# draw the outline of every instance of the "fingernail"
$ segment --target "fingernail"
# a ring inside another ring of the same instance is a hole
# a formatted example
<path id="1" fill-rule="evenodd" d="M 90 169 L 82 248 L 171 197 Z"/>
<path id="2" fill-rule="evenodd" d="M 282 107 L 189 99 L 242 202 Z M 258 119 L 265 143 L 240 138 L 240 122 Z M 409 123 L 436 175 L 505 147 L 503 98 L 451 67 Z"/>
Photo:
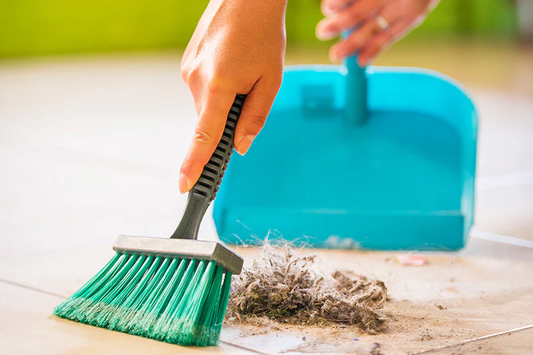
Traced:
<path id="1" fill-rule="evenodd" d="M 335 50 L 331 50 L 329 54 L 329 58 L 331 62 L 335 64 L 339 64 L 340 62 L 338 58 L 336 56 L 336 52 Z"/>
<path id="2" fill-rule="evenodd" d="M 316 35 L 319 40 L 324 40 L 322 41 L 329 40 L 335 37 L 337 33 L 335 32 L 317 32 L 317 34 Z"/>
<path id="3" fill-rule="evenodd" d="M 336 65 L 341 64 L 341 61 L 338 59 L 334 57 L 331 57 L 329 58 L 331 63 Z"/>
<path id="4" fill-rule="evenodd" d="M 363 58 L 359 57 L 358 60 L 358 65 L 362 67 L 372 65 L 372 61 L 374 60 L 374 57 L 370 57 L 365 59 L 363 56 Z"/>
<path id="5" fill-rule="evenodd" d="M 317 38 L 321 40 L 328 40 L 334 38 L 337 34 L 336 30 L 329 24 L 331 23 L 326 23 L 324 24 L 319 24 L 316 33 Z"/>
<path id="6" fill-rule="evenodd" d="M 345 54 L 343 50 L 341 49 L 337 49 L 333 51 L 332 56 L 333 61 L 338 62 L 344 58 Z"/>
<path id="7" fill-rule="evenodd" d="M 188 180 L 185 174 L 181 173 L 180 172 L 179 179 L 179 189 L 182 195 L 183 194 L 184 194 L 190 190 Z"/>
<path id="8" fill-rule="evenodd" d="M 248 135 L 244 137 L 243 137 L 237 145 L 236 148 L 237 152 L 241 155 L 247 154 L 246 153 L 250 147 L 255 137 L 252 135 Z"/>

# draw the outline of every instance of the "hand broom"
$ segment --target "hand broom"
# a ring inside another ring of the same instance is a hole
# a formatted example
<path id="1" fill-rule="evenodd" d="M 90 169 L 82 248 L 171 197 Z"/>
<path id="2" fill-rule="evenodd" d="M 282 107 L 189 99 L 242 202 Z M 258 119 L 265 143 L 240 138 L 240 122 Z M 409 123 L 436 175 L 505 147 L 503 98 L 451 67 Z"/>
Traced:
<path id="1" fill-rule="evenodd" d="M 170 238 L 158 238 L 119 236 L 112 247 L 117 253 L 97 274 L 75 293 L 55 308 L 53 314 L 60 317 L 100 327 L 185 346 L 208 346 L 217 345 L 229 298 L 232 274 L 238 274 L 242 271 L 243 259 L 220 242 L 203 241 L 197 240 L 199 227 L 208 206 L 215 197 L 232 153 L 235 129 L 246 95 L 237 95 L 230 110 L 222 138 L 197 182 L 188 194 L 188 201 L 180 224 Z"/>

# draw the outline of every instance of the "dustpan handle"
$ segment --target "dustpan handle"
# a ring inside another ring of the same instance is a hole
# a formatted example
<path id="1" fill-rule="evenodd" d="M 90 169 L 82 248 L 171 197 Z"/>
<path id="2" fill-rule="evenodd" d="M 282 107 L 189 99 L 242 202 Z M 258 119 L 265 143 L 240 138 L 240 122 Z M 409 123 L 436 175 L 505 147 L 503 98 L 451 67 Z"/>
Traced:
<path id="1" fill-rule="evenodd" d="M 186 207 L 180 223 L 176 230 L 171 237 L 181 239 L 197 239 L 198 230 L 202 219 L 209 205 L 215 198 L 217 193 L 234 148 L 234 135 L 237 124 L 246 96 L 238 94 L 236 97 L 227 117 L 226 125 L 221 139 L 218 144 L 209 161 L 205 166 L 200 177 L 188 194 L 188 199 Z"/>
<path id="2" fill-rule="evenodd" d="M 367 81 L 366 70 L 364 67 L 360 67 L 357 62 L 357 54 L 346 59 L 344 64 L 346 68 L 345 81 L 345 119 L 348 124 L 357 126 L 364 124 L 368 117 L 367 106 Z M 343 33 L 343 37 L 346 37 L 350 32 Z"/>

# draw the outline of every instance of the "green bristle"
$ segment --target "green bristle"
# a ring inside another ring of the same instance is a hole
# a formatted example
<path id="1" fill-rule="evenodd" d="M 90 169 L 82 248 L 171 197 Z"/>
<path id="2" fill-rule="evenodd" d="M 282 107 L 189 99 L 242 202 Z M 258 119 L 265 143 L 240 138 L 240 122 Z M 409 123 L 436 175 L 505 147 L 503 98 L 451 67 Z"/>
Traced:
<path id="1" fill-rule="evenodd" d="M 229 297 L 230 297 L 231 285 L 232 273 L 228 271 L 225 273 L 224 283 L 222 286 L 221 297 L 221 301 L 219 305 L 218 316 L 216 320 L 217 333 L 221 333 L 220 332 L 223 322 L 228 305 Z"/>
<path id="2" fill-rule="evenodd" d="M 142 315 L 142 309 L 150 297 L 154 289 L 167 269 L 170 263 L 168 259 L 163 257 L 157 257 L 151 270 L 149 270 L 151 276 L 149 281 L 144 288 L 126 314 L 123 319 L 119 324 L 118 329 L 119 331 L 131 333 L 132 328 L 139 319 L 139 315 Z"/>
<path id="3" fill-rule="evenodd" d="M 197 303 L 193 297 L 194 295 L 194 291 L 197 287 L 204 273 L 206 264 L 206 260 L 201 260 L 199 263 L 191 280 L 188 284 L 183 296 L 176 307 L 175 315 L 171 320 L 166 332 L 161 340 L 168 342 L 178 344 L 191 345 L 182 340 L 184 334 L 182 334 L 184 322 L 187 321 L 186 314 L 189 305 Z"/>
<path id="4" fill-rule="evenodd" d="M 144 292 L 143 300 L 141 306 L 135 311 L 134 316 L 129 319 L 129 323 L 127 327 L 129 333 L 139 335 L 135 330 L 137 325 L 144 317 L 146 312 L 145 309 L 149 306 L 150 302 L 157 290 L 159 284 L 164 275 L 167 271 L 171 263 L 172 258 L 165 258 L 163 262 L 150 282 Z"/>
<path id="5" fill-rule="evenodd" d="M 115 311 L 112 316 L 109 320 L 107 328 L 114 330 L 119 330 L 120 322 L 124 320 L 126 315 L 131 307 L 137 299 L 138 295 L 143 291 L 151 276 L 150 270 L 152 270 L 153 265 L 156 258 L 153 256 L 149 256 L 145 261 L 143 265 L 138 274 L 140 281 L 136 282 L 132 282 L 133 289 L 129 294 L 124 293 L 122 298 L 116 300 L 115 305 Z"/>
<path id="6" fill-rule="evenodd" d="M 173 342 L 188 345 L 196 345 L 197 338 L 200 330 L 198 326 L 200 316 L 205 304 L 215 272 L 216 266 L 214 261 L 210 261 L 204 272 L 200 274 L 201 280 L 190 294 L 189 299 L 194 300 L 194 302 L 186 302 L 184 312 L 180 323 L 179 331 L 175 332 L 171 338 Z M 212 307 L 216 305 L 209 305 Z"/>
<path id="7" fill-rule="evenodd" d="M 55 315 L 84 323 L 181 345 L 209 346 L 218 344 L 221 328 L 229 297 L 231 273 L 225 271 L 213 261 L 117 253 L 102 270 L 74 294 L 53 310 Z"/>
<path id="8" fill-rule="evenodd" d="M 215 275 L 212 281 L 212 286 L 210 289 L 206 299 L 205 303 L 212 306 L 208 307 L 203 307 L 199 319 L 197 329 L 197 337 L 200 342 L 209 342 L 213 336 L 212 332 L 214 323 L 216 324 L 217 311 L 219 307 L 221 287 L 216 285 L 222 285 L 223 272 L 223 268 L 217 265 Z"/>
<path id="9" fill-rule="evenodd" d="M 134 297 L 125 309 L 121 319 L 119 319 L 116 325 L 116 330 L 123 332 L 129 332 L 130 321 L 135 317 L 136 313 L 142 306 L 144 301 L 149 294 L 145 291 L 149 288 L 150 282 L 160 266 L 163 258 L 159 256 L 155 258 L 155 259 L 151 266 L 148 270 L 143 280 L 144 281 L 139 289 L 135 294 Z"/>
<path id="10" fill-rule="evenodd" d="M 121 281 L 102 299 L 100 311 L 94 316 L 94 321 L 90 324 L 102 327 L 107 327 L 109 320 L 115 313 L 117 306 L 121 304 L 121 300 L 129 293 L 139 275 L 139 269 L 141 268 L 146 257 L 145 255 L 139 256 L 135 255 L 130 259 L 134 261 L 134 263 L 132 267 Z"/>
<path id="11" fill-rule="evenodd" d="M 107 293 L 112 291 L 126 274 L 133 264 L 135 260 L 129 254 L 123 254 L 123 261 L 119 264 L 119 268 L 113 275 L 109 281 L 104 284 L 100 284 L 101 288 L 98 289 L 96 293 L 85 299 L 83 303 L 76 311 L 73 315 L 78 321 L 90 324 L 92 325 L 94 319 L 94 315 L 100 311 L 102 304 L 100 301 L 104 298 Z"/>
<path id="12" fill-rule="evenodd" d="M 71 312 L 76 309 L 76 303 L 79 303 L 84 296 L 88 289 L 92 287 L 95 283 L 99 283 L 115 265 L 117 261 L 121 256 L 118 252 L 101 270 L 74 294 L 54 309 L 53 314 L 58 316 L 67 318 L 70 313 Z"/>
<path id="13" fill-rule="evenodd" d="M 107 314 L 106 309 L 110 303 L 131 280 L 134 276 L 133 272 L 139 258 L 139 255 L 131 255 L 125 265 L 115 277 L 109 282 L 108 287 L 103 288 L 99 293 L 100 296 L 95 295 L 95 300 L 92 307 L 86 312 L 86 316 L 89 321 L 89 324 L 97 326 L 106 326 L 99 323 L 103 321 L 103 315 Z"/>
<path id="14" fill-rule="evenodd" d="M 103 286 L 107 284 L 118 271 L 123 266 L 127 259 L 127 255 L 119 255 L 117 259 L 117 255 L 112 260 L 112 264 L 110 268 L 105 267 L 105 272 L 97 279 L 92 282 L 91 281 L 87 284 L 79 291 L 72 296 L 71 295 L 72 301 L 67 304 L 62 304 L 57 307 L 56 310 L 64 308 L 61 314 L 57 313 L 59 315 L 74 320 L 79 320 L 79 317 L 83 317 L 86 308 L 91 304 L 93 295 L 95 295 Z"/>
<path id="15" fill-rule="evenodd" d="M 153 315 L 153 311 L 159 301 L 159 299 L 164 291 L 165 287 L 169 282 L 175 271 L 179 262 L 179 259 L 166 258 L 164 264 L 170 262 L 168 269 L 162 267 L 159 272 L 164 271 L 164 275 L 160 278 L 154 286 L 153 290 L 150 294 L 149 298 L 145 301 L 142 307 L 132 320 L 132 326 L 129 332 L 136 335 L 144 336 L 145 334 L 151 326 L 151 323 L 155 320 L 152 318 L 157 318 L 158 314 Z"/>
<path id="16" fill-rule="evenodd" d="M 151 337 L 160 340 L 165 341 L 166 339 L 167 329 L 169 329 L 174 319 L 177 319 L 178 306 L 183 297 L 184 294 L 190 283 L 190 281 L 195 271 L 198 264 L 198 260 L 194 259 L 189 262 L 189 263 L 186 271 L 176 290 L 169 301 L 167 307 L 162 311 L 151 332 Z"/>
<path id="17" fill-rule="evenodd" d="M 172 266 L 173 270 L 169 269 L 169 271 L 160 285 L 159 290 L 147 309 L 144 317 L 135 326 L 135 334 L 147 337 L 154 337 L 150 334 L 158 318 L 167 305 L 169 300 L 171 297 L 173 292 L 179 284 L 187 266 L 188 266 L 188 260 L 174 259 Z M 179 265 L 176 271 L 176 265 Z"/>

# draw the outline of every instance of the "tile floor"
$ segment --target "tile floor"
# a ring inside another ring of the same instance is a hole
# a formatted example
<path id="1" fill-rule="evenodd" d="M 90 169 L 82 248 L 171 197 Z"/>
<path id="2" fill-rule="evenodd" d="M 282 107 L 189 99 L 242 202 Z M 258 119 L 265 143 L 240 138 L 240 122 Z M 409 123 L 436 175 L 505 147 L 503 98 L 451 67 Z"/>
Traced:
<path id="1" fill-rule="evenodd" d="M 503 235 L 533 242 L 533 79 L 533 51 L 512 49 L 491 57 L 495 49 L 481 46 L 477 49 L 457 47 L 415 50 L 399 46 L 379 60 L 383 64 L 397 63 L 435 68 L 462 81 L 471 91 L 481 113 L 476 228 L 469 246 L 459 253 L 428 255 L 429 265 L 419 268 L 405 268 L 394 262 L 394 253 L 315 251 L 331 267 L 342 265 L 384 279 L 394 300 L 387 310 L 397 316 L 389 332 L 378 336 L 357 335 L 359 341 L 333 334 L 329 341 L 320 340 L 320 330 L 284 329 L 245 337 L 239 327 L 227 327 L 223 332 L 224 341 L 219 348 L 187 349 L 65 321 L 50 316 L 52 308 L 75 290 L 107 261 L 112 253 L 110 246 L 118 234 L 165 236 L 172 232 L 186 199 L 177 192 L 178 169 L 194 125 L 194 109 L 186 88 L 179 79 L 179 55 L 172 53 L 49 58 L 0 63 L 0 247 L 0 354 L 41 354 L 187 353 L 322 353 L 329 352 L 370 353 L 378 342 L 383 354 L 427 353 L 442 354 L 457 352 L 488 354 L 511 354 L 532 352 L 532 329 L 489 338 L 460 345 L 462 341 L 533 324 L 533 248 L 513 246 L 480 239 L 484 236 Z M 217 238 L 211 220 L 201 228 L 205 238 Z M 239 251 L 249 262 L 259 251 L 247 249 Z M 289 54 L 288 63 L 303 62 L 301 52 Z M 420 326 L 410 329 L 413 320 Z"/>

